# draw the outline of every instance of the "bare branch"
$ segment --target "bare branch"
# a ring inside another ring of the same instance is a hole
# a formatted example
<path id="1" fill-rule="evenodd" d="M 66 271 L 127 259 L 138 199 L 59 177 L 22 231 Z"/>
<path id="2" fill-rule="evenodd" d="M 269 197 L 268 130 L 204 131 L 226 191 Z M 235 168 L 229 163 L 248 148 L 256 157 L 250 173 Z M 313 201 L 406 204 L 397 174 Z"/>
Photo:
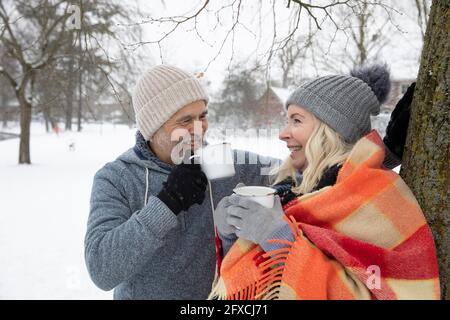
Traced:
<path id="1" fill-rule="evenodd" d="M 16 81 L 7 71 L 2 68 L 0 68 L 0 75 L 3 75 L 9 82 L 14 89 L 15 90 L 16 90 L 18 85 Z"/>

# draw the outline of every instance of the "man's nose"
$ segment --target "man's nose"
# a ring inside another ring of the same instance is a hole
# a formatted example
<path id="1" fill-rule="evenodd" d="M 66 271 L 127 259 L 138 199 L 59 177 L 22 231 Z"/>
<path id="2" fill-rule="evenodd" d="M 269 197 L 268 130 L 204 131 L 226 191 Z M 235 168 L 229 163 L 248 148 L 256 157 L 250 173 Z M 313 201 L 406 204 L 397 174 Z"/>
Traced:
<path id="1" fill-rule="evenodd" d="M 202 121 L 196 120 L 192 122 L 188 129 L 190 134 L 193 135 L 202 135 L 204 130 Z"/>

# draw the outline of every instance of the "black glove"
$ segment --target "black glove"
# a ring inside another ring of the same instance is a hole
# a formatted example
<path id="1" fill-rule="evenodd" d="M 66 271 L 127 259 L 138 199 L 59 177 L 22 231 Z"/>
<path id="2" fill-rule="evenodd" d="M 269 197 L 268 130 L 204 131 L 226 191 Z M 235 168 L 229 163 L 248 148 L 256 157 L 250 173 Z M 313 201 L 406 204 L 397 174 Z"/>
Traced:
<path id="1" fill-rule="evenodd" d="M 167 181 L 163 183 L 163 187 L 157 196 L 160 200 L 166 204 L 169 209 L 177 215 L 183 210 L 186 210 L 194 204 L 200 204 L 204 202 L 206 187 L 208 182 L 204 173 L 202 172 L 199 164 L 184 164 L 184 163 L 174 167 L 168 177 Z"/>
<path id="2" fill-rule="evenodd" d="M 416 83 L 414 81 L 408 88 L 406 92 L 396 105 L 391 115 L 389 123 L 386 130 L 386 135 L 383 140 L 385 145 L 400 159 L 402 159 L 410 117 L 410 108 L 412 101 L 414 93 Z"/>
<path id="3" fill-rule="evenodd" d="M 280 196 L 281 204 L 284 205 L 288 203 L 297 197 L 298 195 L 292 192 L 292 188 L 296 185 L 295 184 L 294 180 L 290 177 L 289 177 L 275 185 L 271 186 L 277 191 L 275 193 Z"/>

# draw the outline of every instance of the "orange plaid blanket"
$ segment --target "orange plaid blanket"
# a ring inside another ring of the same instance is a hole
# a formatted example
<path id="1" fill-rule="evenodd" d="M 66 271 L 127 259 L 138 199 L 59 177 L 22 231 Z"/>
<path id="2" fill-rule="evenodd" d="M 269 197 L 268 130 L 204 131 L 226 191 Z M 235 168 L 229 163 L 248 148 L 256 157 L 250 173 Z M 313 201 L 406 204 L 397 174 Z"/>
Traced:
<path id="1" fill-rule="evenodd" d="M 220 264 L 210 297 L 214 299 L 440 299 L 438 267 L 433 237 L 421 210 L 413 194 L 398 174 L 382 167 L 384 156 L 384 148 L 381 138 L 375 130 L 357 142 L 338 174 L 336 184 L 297 198 L 284 207 L 286 220 L 290 223 L 295 238 L 293 242 L 274 239 L 268 241 L 284 243 L 287 247 L 266 253 L 257 245 L 243 239 L 238 239 Z"/>

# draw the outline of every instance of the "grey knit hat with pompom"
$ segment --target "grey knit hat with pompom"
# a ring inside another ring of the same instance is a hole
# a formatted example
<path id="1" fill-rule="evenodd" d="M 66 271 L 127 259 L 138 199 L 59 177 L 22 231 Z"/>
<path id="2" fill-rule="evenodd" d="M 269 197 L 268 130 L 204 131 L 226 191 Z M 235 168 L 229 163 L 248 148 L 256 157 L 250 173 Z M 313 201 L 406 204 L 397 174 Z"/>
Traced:
<path id="1" fill-rule="evenodd" d="M 390 88 L 390 81 L 389 70 L 385 64 L 378 64 L 353 70 L 350 75 L 334 75 L 321 77 L 303 84 L 294 91 L 289 97 L 286 103 L 286 107 L 293 104 L 303 107 L 332 128 L 342 136 L 346 142 L 353 143 L 368 133 L 371 129 L 370 115 L 378 115 L 380 111 L 380 105 L 386 101 Z"/>

